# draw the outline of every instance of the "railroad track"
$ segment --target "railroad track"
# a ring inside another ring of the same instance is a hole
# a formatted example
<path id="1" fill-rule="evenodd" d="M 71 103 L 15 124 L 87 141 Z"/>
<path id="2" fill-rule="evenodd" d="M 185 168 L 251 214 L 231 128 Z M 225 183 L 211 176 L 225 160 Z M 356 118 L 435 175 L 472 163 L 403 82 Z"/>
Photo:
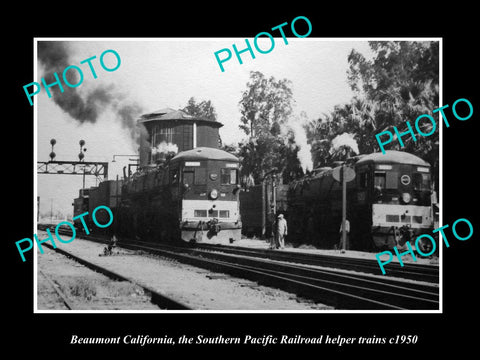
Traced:
<path id="1" fill-rule="evenodd" d="M 311 265 L 329 268 L 347 270 L 376 275 L 383 276 L 377 261 L 370 259 L 363 259 L 331 255 L 302 253 L 285 250 L 280 251 L 276 250 L 248 248 L 236 246 L 229 246 L 209 244 L 195 244 L 194 248 L 219 252 L 274 260 L 306 265 Z M 406 263 L 402 268 L 399 263 L 390 262 L 386 267 L 386 276 L 400 278 L 409 279 L 437 284 L 439 283 L 439 267 L 436 265 L 429 265 Z M 82 235 L 84 238 L 95 241 L 100 240 L 98 236 L 86 235 Z M 71 232 L 67 230 L 61 230 L 60 232 L 71 236 Z M 140 244 L 152 244 L 143 242 L 133 242 Z M 108 241 L 107 237 L 103 237 L 103 242 Z"/>
<path id="2" fill-rule="evenodd" d="M 63 249 L 58 248 L 53 248 L 53 246 L 47 243 L 43 243 L 42 246 L 46 246 L 51 249 L 85 266 L 90 269 L 100 273 L 116 281 L 127 281 L 140 287 L 143 288 L 145 294 L 150 296 L 152 303 L 158 305 L 161 309 L 174 310 L 189 310 L 190 308 L 183 304 L 164 295 L 159 293 L 152 289 L 135 281 L 110 270 L 98 265 L 81 258 Z M 55 290 L 69 309 L 74 309 L 72 304 L 64 294 L 63 294 L 52 284 Z M 48 276 L 44 275 L 48 281 Z"/>
<path id="3" fill-rule="evenodd" d="M 333 255 L 312 254 L 295 252 L 286 250 L 252 249 L 242 247 L 205 244 L 195 244 L 196 248 L 246 256 L 250 256 L 294 263 L 311 265 L 330 268 L 349 270 L 383 276 L 377 261 L 376 260 L 337 256 Z M 438 284 L 439 280 L 439 270 L 438 266 L 432 265 L 410 264 L 406 264 L 402 267 L 396 263 L 390 263 L 386 268 L 387 275 L 390 276 L 434 283 Z"/>
<path id="4" fill-rule="evenodd" d="M 51 277 L 44 273 L 42 270 L 38 269 L 38 271 L 41 276 L 46 279 L 50 286 L 54 291 L 60 299 L 65 307 L 69 310 L 75 310 L 75 308 L 72 301 L 68 298 L 60 288 L 60 287 L 55 284 Z"/>
<path id="5" fill-rule="evenodd" d="M 255 281 L 264 285 L 278 288 L 318 302 L 333 306 L 338 309 L 361 310 L 365 309 L 384 310 L 439 310 L 439 288 L 433 284 L 408 282 L 401 279 L 395 279 L 367 274 L 354 274 L 316 267 L 291 262 L 291 258 L 285 259 L 290 253 L 264 250 L 256 251 L 240 248 L 205 246 L 190 247 L 138 242 L 121 242 L 117 245 L 128 249 L 143 251 L 176 259 L 181 262 L 208 269 Z M 100 242 L 106 242 L 94 237 L 88 235 L 88 240 Z M 314 261 L 309 257 L 303 257 L 305 261 Z M 326 260 L 338 260 L 334 256 Z M 262 253 L 270 256 L 260 257 Z M 368 265 L 363 264 L 363 270 Z M 338 267 L 337 263 L 333 264 Z"/>
<path id="6" fill-rule="evenodd" d="M 198 249 L 159 244 L 121 243 L 121 246 L 133 250 L 138 250 L 169 257 L 188 264 L 256 281 L 267 286 L 276 287 L 316 301 L 342 309 L 358 310 L 367 309 L 390 310 L 437 310 L 439 306 L 439 288 L 433 285 L 407 282 L 393 279 L 379 278 L 357 274 L 347 274 L 332 270 L 327 270 L 271 260 L 209 251 Z"/>

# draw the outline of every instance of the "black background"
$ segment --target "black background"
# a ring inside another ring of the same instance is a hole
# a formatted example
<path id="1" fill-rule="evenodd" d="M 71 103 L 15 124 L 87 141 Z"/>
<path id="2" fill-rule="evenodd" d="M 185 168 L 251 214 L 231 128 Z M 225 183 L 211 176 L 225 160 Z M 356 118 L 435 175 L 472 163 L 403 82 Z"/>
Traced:
<path id="1" fill-rule="evenodd" d="M 476 10 L 471 6 L 458 2 L 421 8 L 418 3 L 402 3 L 377 6 L 340 4 L 327 6 L 319 2 L 312 6 L 295 6 L 290 3 L 264 4 L 263 9 L 243 3 L 182 5 L 181 9 L 172 8 L 163 3 L 137 3 L 112 3 L 100 10 L 97 4 L 56 5 L 52 3 L 5 11 L 2 27 L 4 36 L 3 67 L 3 123 L 8 127 L 3 133 L 3 165 L 2 188 L 4 209 L 3 270 L 5 282 L 2 293 L 5 302 L 2 341 L 10 349 L 24 352 L 30 349 L 53 358 L 77 354 L 94 354 L 100 351 L 127 356 L 134 352 L 150 352 L 161 358 L 187 350 L 206 351 L 212 356 L 218 352 L 236 354 L 242 350 L 252 350 L 263 356 L 273 352 L 298 354 L 307 351 L 319 358 L 329 353 L 362 356 L 377 353 L 384 357 L 401 354 L 415 356 L 420 350 L 430 354 L 442 354 L 448 348 L 464 354 L 475 346 L 476 285 L 479 229 L 478 215 L 473 206 L 477 201 L 477 126 L 479 109 L 478 92 L 472 91 L 478 82 L 478 44 L 473 34 L 479 20 L 472 17 Z M 94 314 L 33 314 L 33 258 L 30 254 L 22 264 L 14 242 L 33 235 L 33 108 L 29 106 L 22 87 L 33 80 L 33 37 L 221 37 L 232 36 L 248 38 L 301 15 L 308 17 L 313 27 L 312 37 L 443 37 L 443 104 L 451 104 L 459 98 L 467 98 L 474 106 L 473 118 L 462 122 L 450 117 L 450 128 L 443 128 L 443 224 L 451 224 L 459 218 L 467 218 L 474 224 L 474 236 L 466 241 L 450 240 L 450 248 L 444 248 L 443 280 L 444 314 Z M 111 337 L 140 334 L 155 337 L 203 334 L 207 336 L 282 335 L 316 337 L 320 335 L 362 337 L 387 337 L 399 335 L 419 335 L 417 345 L 318 346 L 235 346 L 229 345 L 205 346 L 128 346 L 68 345 L 72 334 L 88 337 Z"/>

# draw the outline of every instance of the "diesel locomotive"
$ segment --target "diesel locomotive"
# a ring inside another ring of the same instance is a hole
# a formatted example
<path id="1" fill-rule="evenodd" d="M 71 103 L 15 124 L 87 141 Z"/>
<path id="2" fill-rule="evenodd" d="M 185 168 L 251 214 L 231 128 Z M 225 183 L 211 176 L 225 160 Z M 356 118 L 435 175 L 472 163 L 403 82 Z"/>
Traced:
<path id="1" fill-rule="evenodd" d="M 380 248 L 391 248 L 395 246 L 400 249 L 404 248 L 407 241 L 413 246 L 416 236 L 433 231 L 434 219 L 431 203 L 431 167 L 427 162 L 414 155 L 399 151 L 388 151 L 384 154 L 376 153 L 351 158 L 346 164 L 354 169 L 356 175 L 354 180 L 347 183 L 347 218 L 350 223 L 350 248 L 362 250 Z M 332 177 L 333 169 L 327 168 L 319 171 L 313 175 L 290 183 L 288 195 L 288 213 L 292 231 L 292 241 L 305 241 L 325 247 L 332 248 L 339 244 L 342 204 L 342 185 Z M 425 252 L 431 243 L 419 241 L 418 245 Z"/>
<path id="2" fill-rule="evenodd" d="M 132 178 L 126 181 L 122 189 L 122 198 L 116 213 L 115 233 L 121 238 L 140 239 L 159 241 L 166 241 L 180 239 L 187 242 L 210 242 L 219 243 L 232 242 L 240 239 L 241 227 L 238 198 L 239 189 L 238 178 L 239 159 L 220 149 L 201 147 L 179 153 L 164 165 L 149 171 L 134 174 Z"/>
<path id="3" fill-rule="evenodd" d="M 240 217 L 239 200 L 239 158 L 218 148 L 218 128 L 223 125 L 218 122 L 193 117 L 183 112 L 170 109 L 164 109 L 150 114 L 143 115 L 138 123 L 145 128 L 142 143 L 150 144 L 140 148 L 140 158 L 138 170 L 134 174 L 126 173 L 124 167 L 124 179 L 115 181 L 103 181 L 99 186 L 80 190 L 80 197 L 74 200 L 74 217 L 87 209 L 100 205 L 107 205 L 114 213 L 114 223 L 107 231 L 121 240 L 138 240 L 160 242 L 176 241 L 195 242 L 230 243 L 240 239 L 242 226 Z M 80 224 L 76 224 L 79 230 L 83 229 Z"/>
<path id="4" fill-rule="evenodd" d="M 372 250 L 396 246 L 399 250 L 405 248 L 408 240 L 413 247 L 417 236 L 424 233 L 431 233 L 434 227 L 434 216 L 431 200 L 431 167 L 427 162 L 414 155 L 399 151 L 387 151 L 386 154 L 374 153 L 350 158 L 343 165 L 351 167 L 355 171 L 356 177 L 347 184 L 347 218 L 350 224 L 349 249 Z M 309 244 L 316 247 L 330 249 L 340 246 L 340 232 L 342 217 L 342 184 L 333 178 L 334 168 L 324 167 L 315 170 L 310 174 L 285 185 L 273 186 L 270 180 L 251 189 L 250 193 L 267 194 L 260 196 L 241 195 L 241 209 L 256 210 L 264 215 L 255 217 L 242 215 L 244 233 L 260 226 L 260 219 L 263 219 L 263 235 L 269 235 L 268 227 L 274 218 L 272 212 L 285 214 L 289 225 L 288 241 L 294 245 Z M 419 241 L 418 244 L 425 253 L 431 245 L 429 241 Z"/>

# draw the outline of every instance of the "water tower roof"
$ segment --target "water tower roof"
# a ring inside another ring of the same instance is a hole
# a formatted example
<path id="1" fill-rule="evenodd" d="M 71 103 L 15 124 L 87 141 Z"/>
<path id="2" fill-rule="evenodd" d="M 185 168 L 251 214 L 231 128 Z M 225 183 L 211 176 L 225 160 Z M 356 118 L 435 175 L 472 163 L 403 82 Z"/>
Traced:
<path id="1" fill-rule="evenodd" d="M 147 114 L 143 114 L 138 121 L 138 123 L 145 123 L 155 121 L 162 121 L 177 120 L 186 121 L 205 122 L 215 126 L 221 127 L 223 124 L 219 122 L 211 120 L 201 117 L 197 117 L 190 115 L 185 112 L 181 110 L 176 110 L 169 108 L 164 108 Z"/>

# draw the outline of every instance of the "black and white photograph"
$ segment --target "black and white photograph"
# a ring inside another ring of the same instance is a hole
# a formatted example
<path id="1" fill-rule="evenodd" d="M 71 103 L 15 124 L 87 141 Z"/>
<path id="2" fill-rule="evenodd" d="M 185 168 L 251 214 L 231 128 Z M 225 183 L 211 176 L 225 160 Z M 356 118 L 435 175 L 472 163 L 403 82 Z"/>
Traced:
<path id="1" fill-rule="evenodd" d="M 251 42 L 245 39 L 46 39 L 37 39 L 37 76 L 42 83 L 32 84 L 28 99 L 37 103 L 37 243 L 45 253 L 37 252 L 37 310 L 147 310 L 330 311 L 357 310 L 440 310 L 439 253 L 432 232 L 439 222 L 439 137 L 435 120 L 414 122 L 416 131 L 399 135 L 394 126 L 404 132 L 404 118 L 414 119 L 439 107 L 440 39 L 284 39 L 266 35 Z M 227 54 L 233 52 L 243 64 L 233 58 L 222 64 L 214 55 L 218 49 Z M 374 136 L 383 132 L 387 137 L 377 142 Z M 193 66 L 188 66 L 183 59 L 194 57 Z M 259 54 L 258 50 L 274 48 L 269 54 Z"/>
<path id="2" fill-rule="evenodd" d="M 19 333 L 42 333 L 31 344 L 41 343 L 53 335 L 51 354 L 111 352 L 152 352 L 166 358 L 180 351 L 234 352 L 244 348 L 266 356 L 269 351 L 312 351 L 317 354 L 413 354 L 425 349 L 471 346 L 472 332 L 465 328 L 474 309 L 475 257 L 478 253 L 475 173 L 477 96 L 471 89 L 475 72 L 468 69 L 475 60 L 469 22 L 453 30 L 451 25 L 417 29 L 422 11 L 402 8 L 395 12 L 352 16 L 308 10 L 222 15 L 166 12 L 136 17 L 135 25 L 123 16 L 99 18 L 89 27 L 37 27 L 13 40 L 21 55 L 8 66 L 13 85 L 6 86 L 8 111 L 5 150 L 14 161 L 3 169 L 12 169 L 5 190 L 9 207 L 6 244 L 12 284 L 12 312 L 18 316 L 11 343 L 20 342 Z"/>

